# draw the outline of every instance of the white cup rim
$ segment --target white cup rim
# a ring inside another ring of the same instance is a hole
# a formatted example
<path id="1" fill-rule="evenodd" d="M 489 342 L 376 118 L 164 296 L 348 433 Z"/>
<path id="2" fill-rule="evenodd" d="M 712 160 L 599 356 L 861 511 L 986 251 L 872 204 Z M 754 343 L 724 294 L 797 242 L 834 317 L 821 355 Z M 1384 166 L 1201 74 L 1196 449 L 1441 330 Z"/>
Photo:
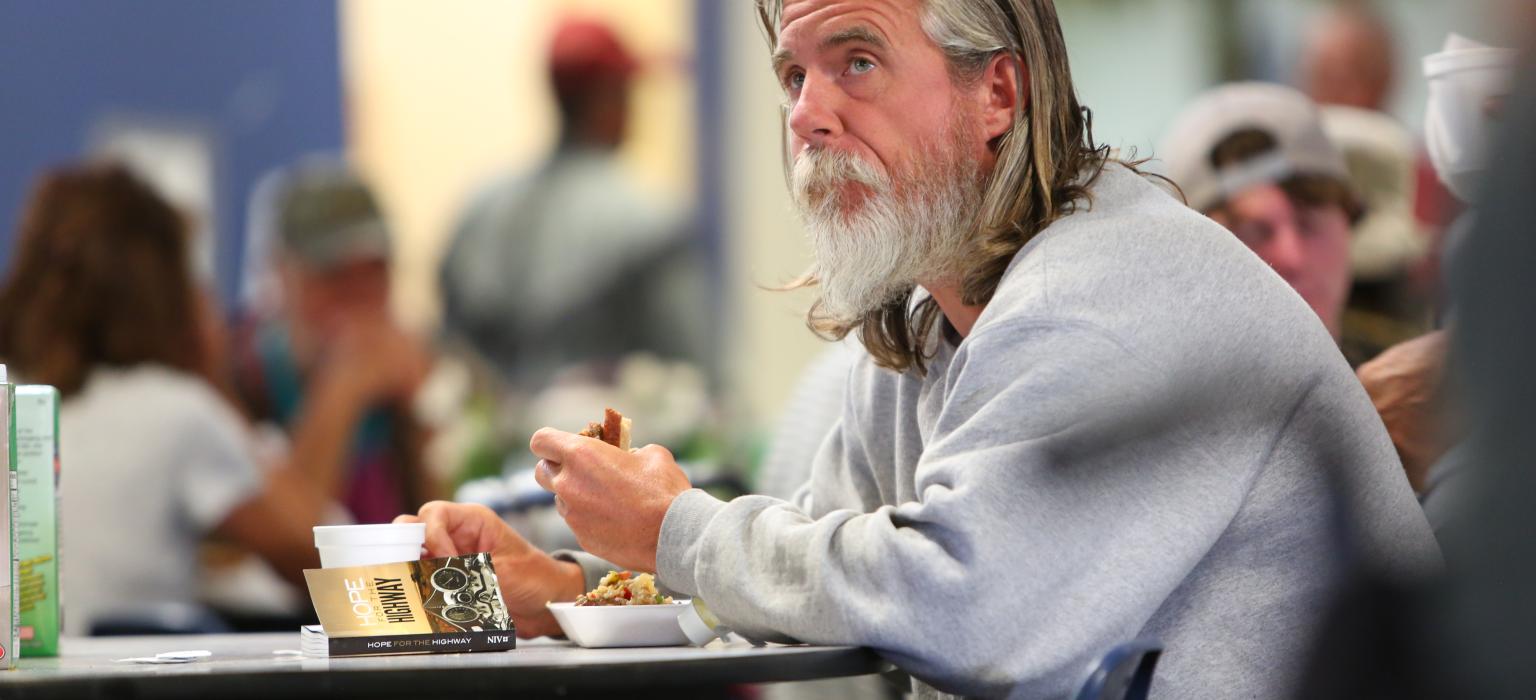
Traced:
<path id="1" fill-rule="evenodd" d="M 425 542 L 425 523 L 401 523 L 396 524 L 318 526 L 313 528 L 316 547 L 341 547 L 413 544 L 420 545 Z"/>
<path id="2" fill-rule="evenodd" d="M 1482 70 L 1491 68 L 1510 69 L 1514 64 L 1516 55 L 1513 50 L 1501 48 L 1480 48 L 1449 51 L 1428 55 L 1422 59 L 1426 78 L 1433 79 L 1452 73 L 1470 70 Z"/>

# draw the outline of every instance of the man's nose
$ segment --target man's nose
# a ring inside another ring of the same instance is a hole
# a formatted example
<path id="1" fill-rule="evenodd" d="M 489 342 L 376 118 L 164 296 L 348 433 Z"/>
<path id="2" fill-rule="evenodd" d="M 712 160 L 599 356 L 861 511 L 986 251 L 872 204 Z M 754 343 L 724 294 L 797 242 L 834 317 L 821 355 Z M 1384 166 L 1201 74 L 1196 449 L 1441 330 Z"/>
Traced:
<path id="1" fill-rule="evenodd" d="M 843 126 L 838 115 L 841 93 L 833 81 L 820 79 L 808 73 L 789 115 L 789 127 L 799 140 L 812 147 L 823 147 L 843 133 Z"/>
<path id="2" fill-rule="evenodd" d="M 1300 230 L 1293 224 L 1277 226 L 1267 245 L 1263 256 L 1282 278 L 1289 282 L 1294 282 L 1302 272 L 1306 264 L 1305 248 Z"/>

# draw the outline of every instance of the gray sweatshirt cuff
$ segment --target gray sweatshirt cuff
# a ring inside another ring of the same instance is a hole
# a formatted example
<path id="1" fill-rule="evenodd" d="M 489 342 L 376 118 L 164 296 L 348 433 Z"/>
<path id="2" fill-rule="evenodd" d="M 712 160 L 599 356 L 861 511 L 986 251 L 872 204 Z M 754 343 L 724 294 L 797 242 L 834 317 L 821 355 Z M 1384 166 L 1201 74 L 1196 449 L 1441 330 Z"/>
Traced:
<path id="1" fill-rule="evenodd" d="M 691 596 L 699 595 L 695 574 L 704 530 L 713 518 L 727 504 L 699 489 L 692 489 L 677 496 L 668 509 L 660 530 L 656 554 L 657 576 L 669 589 Z"/>
<path id="2" fill-rule="evenodd" d="M 581 567 L 585 584 L 584 591 L 590 591 L 596 588 L 601 579 L 610 571 L 619 568 L 608 562 L 586 552 L 567 550 L 558 550 L 550 554 L 554 559 L 576 563 Z"/>

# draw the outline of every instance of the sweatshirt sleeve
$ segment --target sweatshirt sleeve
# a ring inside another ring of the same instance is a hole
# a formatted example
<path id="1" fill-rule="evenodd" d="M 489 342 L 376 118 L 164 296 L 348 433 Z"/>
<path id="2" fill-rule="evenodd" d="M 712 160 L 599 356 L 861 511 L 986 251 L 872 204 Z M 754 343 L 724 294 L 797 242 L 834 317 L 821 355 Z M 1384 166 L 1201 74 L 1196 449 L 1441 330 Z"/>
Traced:
<path id="1" fill-rule="evenodd" d="M 696 489 L 676 498 L 663 523 L 658 548 L 659 575 L 670 587 L 705 599 L 726 625 L 749 637 L 870 646 L 910 673 L 948 693 L 1064 697 L 1081 679 L 1089 662 L 1114 644 L 1133 638 L 1221 535 L 1241 504 L 1253 465 L 1220 463 L 1201 448 L 1194 436 L 1209 437 L 1192 413 L 1163 404 L 1169 381 L 1110 336 L 1092 325 L 1021 321 L 982 329 L 963 344 L 935 389 L 946 392 L 943 408 L 917 462 L 916 500 L 869 509 L 823 510 L 817 519 L 789 503 L 754 495 L 723 503 Z M 841 431 L 871 443 L 890 428 L 846 419 Z"/>
<path id="2" fill-rule="evenodd" d="M 558 550 L 550 553 L 552 558 L 577 564 L 581 568 L 584 582 L 584 591 L 590 591 L 596 588 L 600 582 L 609 572 L 621 568 L 594 555 L 582 551 L 570 550 Z"/>

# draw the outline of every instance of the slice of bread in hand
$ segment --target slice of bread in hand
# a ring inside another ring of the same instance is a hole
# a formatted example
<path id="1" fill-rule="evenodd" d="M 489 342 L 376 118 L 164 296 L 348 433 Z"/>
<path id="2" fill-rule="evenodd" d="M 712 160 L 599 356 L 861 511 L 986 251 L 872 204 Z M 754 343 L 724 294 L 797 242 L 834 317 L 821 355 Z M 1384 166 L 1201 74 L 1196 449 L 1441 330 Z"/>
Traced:
<path id="1" fill-rule="evenodd" d="M 604 423 L 589 423 L 588 427 L 580 432 L 579 435 L 599 439 L 609 444 L 624 450 L 629 450 L 631 443 L 631 420 L 622 416 L 619 412 L 611 408 L 605 408 Z"/>

